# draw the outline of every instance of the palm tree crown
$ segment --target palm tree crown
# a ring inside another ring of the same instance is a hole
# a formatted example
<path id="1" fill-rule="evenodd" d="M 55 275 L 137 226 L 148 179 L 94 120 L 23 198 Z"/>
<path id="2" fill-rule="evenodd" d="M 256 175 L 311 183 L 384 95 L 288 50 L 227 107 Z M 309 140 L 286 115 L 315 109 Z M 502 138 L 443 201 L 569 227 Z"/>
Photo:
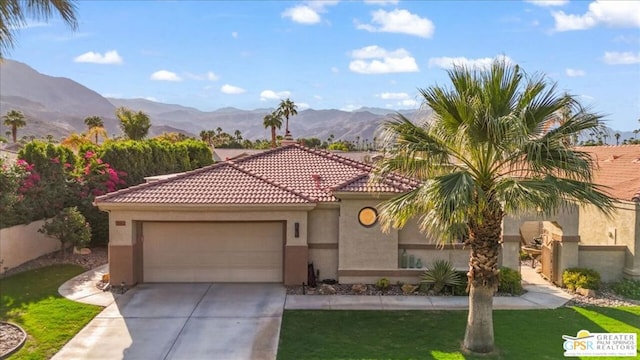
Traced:
<path id="1" fill-rule="evenodd" d="M 550 83 L 541 75 L 526 76 L 518 66 L 496 61 L 486 70 L 472 70 L 462 67 L 455 67 L 447 73 L 453 87 L 449 89 L 435 86 L 419 90 L 425 102 L 433 111 L 433 118 L 418 126 L 401 115 L 383 125 L 383 138 L 391 154 L 380 163 L 379 176 L 393 171 L 421 180 L 421 185 L 412 191 L 385 202 L 380 208 L 383 227 L 402 227 L 410 218 L 416 218 L 422 230 L 441 235 L 442 242 L 464 239 L 471 252 L 468 276 L 470 304 L 464 347 L 475 352 L 491 352 L 494 344 L 491 310 L 492 296 L 498 284 L 498 258 L 501 240 L 501 224 L 505 213 L 514 213 L 540 208 L 550 213 L 571 203 L 592 204 L 605 211 L 611 208 L 612 202 L 600 186 L 591 183 L 592 161 L 588 154 L 571 148 L 566 141 L 581 132 L 599 128 L 600 116 L 589 113 L 570 95 L 558 95 L 555 84 Z M 548 129 L 548 121 L 559 113 L 566 114 L 563 123 L 552 129 Z"/>
<path id="2" fill-rule="evenodd" d="M 264 128 L 271 128 L 271 140 L 272 148 L 276 148 L 276 128 L 280 129 L 282 125 L 282 121 L 280 113 L 277 111 L 273 112 L 273 113 L 265 115 L 263 122 Z"/>
<path id="3" fill-rule="evenodd" d="M 3 116 L 4 125 L 11 127 L 11 132 L 13 143 L 17 143 L 17 129 L 26 126 L 25 117 L 23 113 L 17 110 L 10 110 L 7 114 Z"/>
<path id="4" fill-rule="evenodd" d="M 149 129 L 151 126 L 151 122 L 148 115 L 141 111 L 137 112 L 133 112 L 133 111 L 124 107 L 121 107 L 116 110 L 116 115 L 120 121 L 120 126 L 126 137 L 132 140 L 140 140 L 145 138 L 148 134 Z"/>
<path id="5" fill-rule="evenodd" d="M 48 20 L 55 12 L 59 15 L 65 23 L 75 30 L 78 24 L 75 13 L 77 8 L 73 0 L 31 0 L 27 1 L 21 0 L 0 0 L 0 60 L 4 57 L 7 51 L 12 48 L 15 44 L 14 32 L 25 25 L 28 17 L 38 20 Z"/>
<path id="6" fill-rule="evenodd" d="M 286 121 L 285 132 L 285 137 L 290 136 L 289 125 L 289 117 L 297 114 L 297 105 L 288 98 L 281 101 L 277 110 L 280 114 L 280 115 L 285 117 Z"/>

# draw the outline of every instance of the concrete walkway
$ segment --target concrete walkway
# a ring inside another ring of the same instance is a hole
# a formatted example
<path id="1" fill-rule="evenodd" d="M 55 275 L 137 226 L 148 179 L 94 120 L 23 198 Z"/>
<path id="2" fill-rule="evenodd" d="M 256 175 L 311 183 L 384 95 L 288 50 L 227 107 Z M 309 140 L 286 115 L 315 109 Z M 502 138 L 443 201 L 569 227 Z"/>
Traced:
<path id="1" fill-rule="evenodd" d="M 285 309 L 349 310 L 463 310 L 468 309 L 468 296 L 363 296 L 343 295 L 325 296 L 287 295 Z M 572 296 L 556 286 L 550 284 L 531 268 L 524 265 L 521 269 L 524 289 L 528 292 L 521 296 L 508 297 L 504 296 L 494 297 L 493 309 L 501 309 L 521 310 L 528 309 L 553 309 L 564 305 Z"/>
<path id="2" fill-rule="evenodd" d="M 360 310 L 427 310 L 468 309 L 468 298 L 464 296 L 356 296 L 346 295 L 322 296 L 286 295 L 285 309 Z M 532 267 L 522 266 L 521 271 L 524 289 L 528 292 L 518 297 L 494 297 L 494 309 L 553 309 L 563 305 L 573 297 L 561 289 L 547 282 Z M 78 276 L 64 283 L 59 289 L 60 294 L 72 300 L 93 305 L 108 306 L 114 302 L 119 295 L 97 289 L 95 285 L 108 270 L 108 265 L 104 265 Z"/>

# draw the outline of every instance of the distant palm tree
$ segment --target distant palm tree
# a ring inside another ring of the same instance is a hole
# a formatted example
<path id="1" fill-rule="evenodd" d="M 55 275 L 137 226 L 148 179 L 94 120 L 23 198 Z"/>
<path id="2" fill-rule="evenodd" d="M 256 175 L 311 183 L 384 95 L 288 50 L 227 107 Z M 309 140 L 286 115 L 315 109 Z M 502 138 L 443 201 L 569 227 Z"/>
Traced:
<path id="1" fill-rule="evenodd" d="M 26 126 L 25 117 L 23 113 L 17 110 L 10 110 L 7 114 L 3 116 L 4 124 L 5 125 L 10 127 L 12 136 L 13 143 L 17 143 L 17 129 Z"/>
<path id="2" fill-rule="evenodd" d="M 240 130 L 236 130 L 234 131 L 234 135 L 235 137 L 237 142 L 241 142 L 242 140 L 241 132 Z"/>
<path id="3" fill-rule="evenodd" d="M 291 135 L 289 129 L 289 117 L 292 116 L 297 115 L 297 109 L 296 111 L 297 105 L 288 98 L 281 101 L 277 110 L 281 115 L 285 117 L 286 121 L 285 132 L 285 137 L 290 137 Z"/>
<path id="4" fill-rule="evenodd" d="M 76 152 L 78 151 L 81 146 L 87 144 L 91 143 L 91 141 L 88 137 L 83 134 L 79 134 L 74 132 L 75 133 L 72 133 L 67 137 L 61 141 L 61 145 L 69 148 Z"/>
<path id="5" fill-rule="evenodd" d="M 618 132 L 617 131 L 614 135 L 614 136 L 616 139 L 616 146 L 620 145 L 619 144 L 619 139 L 621 136 L 622 135 Z"/>
<path id="6" fill-rule="evenodd" d="M 271 147 L 274 148 L 276 147 L 276 128 L 280 129 L 282 125 L 282 120 L 279 112 L 277 111 L 269 114 L 264 117 L 263 124 L 265 128 L 271 128 Z"/>
<path id="7" fill-rule="evenodd" d="M 108 133 L 104 127 L 103 127 L 97 126 L 99 127 L 93 127 L 88 130 L 87 134 L 90 138 L 95 139 L 95 143 L 97 146 L 98 142 L 98 138 L 101 137 L 106 140 L 108 137 Z"/>
<path id="8" fill-rule="evenodd" d="M 141 111 L 137 112 L 133 112 L 133 111 L 124 107 L 121 107 L 116 110 L 116 115 L 120 122 L 120 126 L 126 137 L 132 140 L 143 140 L 148 134 L 149 129 L 151 126 L 151 122 L 148 115 Z"/>
<path id="9" fill-rule="evenodd" d="M 0 60 L 3 59 L 7 51 L 13 48 L 15 44 L 14 32 L 27 24 L 27 18 L 33 18 L 37 20 L 47 20 L 56 12 L 64 21 L 68 25 L 74 30 L 77 28 L 78 24 L 76 17 L 76 8 L 75 1 L 69 0 L 0 0 Z"/>
<path id="10" fill-rule="evenodd" d="M 101 127 L 99 128 L 104 128 L 104 123 L 101 117 L 97 116 L 91 116 L 84 119 L 84 122 L 87 126 L 90 132 L 93 128 Z M 96 133 L 95 136 L 95 144 L 98 144 L 98 133 Z M 105 132 L 106 135 L 106 129 L 104 132 Z"/>
<path id="11" fill-rule="evenodd" d="M 419 126 L 400 114 L 383 125 L 384 140 L 389 153 L 381 162 L 377 177 L 397 172 L 420 180 L 416 189 L 384 202 L 379 209 L 381 223 L 384 229 L 403 227 L 411 218 L 416 219 L 422 230 L 439 236 L 442 242 L 463 239 L 470 250 L 468 278 L 469 308 L 463 347 L 472 352 L 488 353 L 494 349 L 493 296 L 499 281 L 498 261 L 502 236 L 502 221 L 507 213 L 518 213 L 541 207 L 550 213 L 570 203 L 591 204 L 606 212 L 612 209 L 612 201 L 599 186 L 592 183 L 593 162 L 590 156 L 566 144 L 564 140 L 581 131 L 599 128 L 598 115 L 591 114 L 578 106 L 564 125 L 545 132 L 544 127 L 550 115 L 561 110 L 568 102 L 554 92 L 556 87 L 541 76 L 527 77 L 519 67 L 496 61 L 485 71 L 456 67 L 448 72 L 452 88 L 434 86 L 420 90 L 425 102 L 433 111 L 433 118 Z"/>

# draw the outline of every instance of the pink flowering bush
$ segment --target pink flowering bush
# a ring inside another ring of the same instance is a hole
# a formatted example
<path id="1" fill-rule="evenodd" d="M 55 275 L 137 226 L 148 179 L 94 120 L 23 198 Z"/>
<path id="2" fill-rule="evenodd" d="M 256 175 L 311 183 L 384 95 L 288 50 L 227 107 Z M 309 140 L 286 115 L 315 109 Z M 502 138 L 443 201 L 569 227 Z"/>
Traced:
<path id="1" fill-rule="evenodd" d="M 79 197 L 84 198 L 90 197 L 93 202 L 93 197 L 103 195 L 109 192 L 117 191 L 116 190 L 127 184 L 123 179 L 126 175 L 126 172 L 117 171 L 97 157 L 96 153 L 88 150 L 81 158 L 82 163 L 78 167 L 75 176 L 75 180 L 79 186 Z"/>

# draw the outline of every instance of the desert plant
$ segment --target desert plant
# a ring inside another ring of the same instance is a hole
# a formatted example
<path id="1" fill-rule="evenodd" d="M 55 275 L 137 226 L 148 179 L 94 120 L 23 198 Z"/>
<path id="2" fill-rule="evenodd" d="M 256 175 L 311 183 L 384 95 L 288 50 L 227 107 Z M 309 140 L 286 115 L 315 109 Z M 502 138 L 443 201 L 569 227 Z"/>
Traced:
<path id="1" fill-rule="evenodd" d="M 572 291 L 576 290 L 578 288 L 591 289 L 596 290 L 600 287 L 600 283 L 601 279 L 600 274 L 596 270 L 585 268 L 579 268 L 569 268 L 564 271 L 562 277 L 563 283 L 565 287 Z"/>
<path id="2" fill-rule="evenodd" d="M 401 286 L 402 291 L 404 295 L 409 295 L 414 293 L 418 288 L 418 286 L 416 285 L 409 284 L 405 284 Z"/>
<path id="3" fill-rule="evenodd" d="M 433 293 L 439 294 L 445 286 L 449 286 L 453 287 L 461 284 L 462 282 L 459 274 L 448 260 L 437 259 L 421 276 L 421 283 L 428 284 L 432 286 Z"/>
<path id="4" fill-rule="evenodd" d="M 640 300 L 640 280 L 623 279 L 623 280 L 612 285 L 613 291 L 617 294 L 631 299 Z"/>
<path id="5" fill-rule="evenodd" d="M 501 267 L 500 269 L 498 291 L 515 295 L 520 295 L 523 291 L 521 274 L 517 271 L 510 268 L 505 267 Z"/>
<path id="6" fill-rule="evenodd" d="M 83 247 L 90 243 L 91 235 L 91 229 L 89 223 L 85 220 L 84 216 L 80 213 L 76 207 L 67 207 L 57 214 L 51 221 L 47 221 L 38 231 L 47 235 L 58 239 L 61 243 L 61 247 L 64 252 L 68 244 L 70 244 L 78 248 Z"/>
<path id="7" fill-rule="evenodd" d="M 385 278 L 380 278 L 376 283 L 376 288 L 380 290 L 385 290 L 389 288 L 390 284 L 390 283 L 389 279 Z"/>

